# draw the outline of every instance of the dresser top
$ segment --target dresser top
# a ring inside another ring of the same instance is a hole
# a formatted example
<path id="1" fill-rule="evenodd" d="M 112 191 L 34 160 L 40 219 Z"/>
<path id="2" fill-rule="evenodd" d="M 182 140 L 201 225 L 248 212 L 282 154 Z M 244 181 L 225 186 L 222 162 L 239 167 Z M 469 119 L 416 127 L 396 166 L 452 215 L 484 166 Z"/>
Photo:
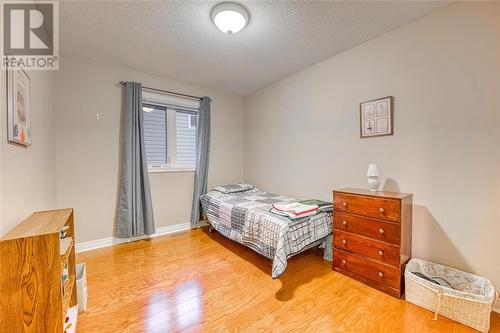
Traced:
<path id="1" fill-rule="evenodd" d="M 386 198 L 403 199 L 409 196 L 412 196 L 412 194 L 406 193 L 393 192 L 381 191 L 372 191 L 364 189 L 346 188 L 342 188 L 344 189 L 334 190 L 334 192 L 337 192 L 349 194 L 362 195 L 376 197 Z"/>
<path id="2" fill-rule="evenodd" d="M 7 240 L 19 238 L 35 236 L 45 234 L 56 233 L 60 232 L 61 228 L 66 224 L 73 211 L 70 207 L 67 209 L 61 209 L 48 211 L 36 212 L 34 213 L 7 233 L 1 240 Z"/>

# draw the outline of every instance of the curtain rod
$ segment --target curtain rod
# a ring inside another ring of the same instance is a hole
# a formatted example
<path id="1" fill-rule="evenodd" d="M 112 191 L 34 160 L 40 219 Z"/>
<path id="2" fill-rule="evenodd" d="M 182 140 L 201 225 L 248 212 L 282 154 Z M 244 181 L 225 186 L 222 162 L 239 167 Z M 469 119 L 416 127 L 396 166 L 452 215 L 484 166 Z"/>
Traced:
<path id="1" fill-rule="evenodd" d="M 184 94 L 166 90 L 164 90 L 143 86 L 142 88 L 146 90 L 154 91 L 156 92 L 160 92 L 171 95 L 180 96 L 193 99 L 200 100 L 203 98 L 201 97 L 192 95 Z M 125 81 L 119 81 L 117 84 L 117 85 L 122 86 L 125 84 Z"/>

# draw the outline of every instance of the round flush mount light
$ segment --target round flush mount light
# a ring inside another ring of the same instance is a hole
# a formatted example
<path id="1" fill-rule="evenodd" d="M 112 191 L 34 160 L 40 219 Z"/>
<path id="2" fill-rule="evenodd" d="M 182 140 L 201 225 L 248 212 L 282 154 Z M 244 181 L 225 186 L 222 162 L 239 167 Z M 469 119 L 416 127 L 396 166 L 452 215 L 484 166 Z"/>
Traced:
<path id="1" fill-rule="evenodd" d="M 249 12 L 242 6 L 236 3 L 225 2 L 217 5 L 212 9 L 211 14 L 211 18 L 215 25 L 222 31 L 227 34 L 234 34 L 238 32 L 248 25 L 250 17 Z"/>

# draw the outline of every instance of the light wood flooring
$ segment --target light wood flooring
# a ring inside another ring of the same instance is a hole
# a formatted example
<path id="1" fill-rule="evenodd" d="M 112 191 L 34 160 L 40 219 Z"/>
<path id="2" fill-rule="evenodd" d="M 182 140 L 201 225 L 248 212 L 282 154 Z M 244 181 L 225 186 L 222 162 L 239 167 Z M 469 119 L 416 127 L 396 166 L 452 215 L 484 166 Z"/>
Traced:
<path id="1" fill-rule="evenodd" d="M 270 276 L 271 261 L 236 243 L 226 239 L 218 233 L 210 234 L 205 228 L 169 236 L 164 236 L 77 254 L 77 261 L 87 263 L 88 293 L 88 310 L 79 316 L 77 332 L 301 332 L 478 332 L 442 317 L 437 321 L 431 321 L 432 313 L 402 300 L 395 299 L 333 271 L 330 264 L 324 261 L 319 253 L 313 249 L 290 259 L 288 269 L 280 279 L 272 280 Z M 491 332 L 500 332 L 500 315 L 493 313 Z"/>

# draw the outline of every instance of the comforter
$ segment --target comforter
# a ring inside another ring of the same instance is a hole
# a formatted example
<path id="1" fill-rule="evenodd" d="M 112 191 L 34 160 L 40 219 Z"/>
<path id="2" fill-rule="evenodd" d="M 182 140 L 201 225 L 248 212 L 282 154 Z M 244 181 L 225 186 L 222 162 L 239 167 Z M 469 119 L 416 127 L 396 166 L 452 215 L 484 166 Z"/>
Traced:
<path id="1" fill-rule="evenodd" d="M 292 220 L 292 219 L 270 212 L 273 204 L 297 201 L 295 199 L 275 194 L 264 192 L 254 188 L 249 190 L 232 193 L 223 193 L 214 189 L 201 197 L 202 208 L 213 228 L 224 236 L 248 247 L 260 254 L 272 260 L 272 278 L 275 279 L 282 275 L 287 266 L 287 258 L 307 248 L 312 244 L 320 241 L 332 233 L 331 212 L 322 212 L 315 215 Z"/>

